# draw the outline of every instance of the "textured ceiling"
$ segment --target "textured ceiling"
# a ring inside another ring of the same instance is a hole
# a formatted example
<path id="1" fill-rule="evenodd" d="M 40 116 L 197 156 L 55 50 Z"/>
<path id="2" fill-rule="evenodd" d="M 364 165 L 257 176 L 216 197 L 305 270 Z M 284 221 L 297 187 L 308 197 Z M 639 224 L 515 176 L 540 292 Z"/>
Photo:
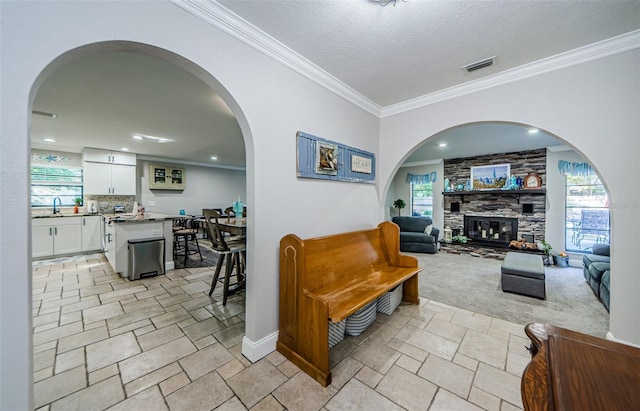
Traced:
<path id="1" fill-rule="evenodd" d="M 629 32 L 640 28 L 640 1 L 521 1 L 517 0 L 471 1 L 441 1 L 411 0 L 384 7 L 370 0 L 223 0 L 219 3 L 268 34 L 381 107 L 385 107 Z M 117 150 L 126 147 L 138 154 L 181 161 L 237 167 L 245 165 L 245 148 L 239 127 L 228 107 L 201 81 L 179 68 L 156 58 L 139 54 L 114 52 L 88 52 L 61 67 L 46 80 L 35 97 L 34 109 L 58 114 L 56 119 L 36 115 L 32 117 L 32 147 L 76 151 L 85 146 Z M 434 138 L 408 158 L 412 162 L 504 151 L 526 131 L 522 128 L 469 126 L 447 131 L 438 137 L 449 139 L 446 150 L 439 149 Z M 495 55 L 496 64 L 468 75 L 459 67 Z M 513 150 L 538 148 L 560 143 L 541 134 Z M 131 136 L 136 133 L 176 139 L 176 143 L 159 144 L 133 141 Z M 45 136 L 59 140 L 54 144 L 43 143 Z M 215 163 L 209 159 L 212 155 L 220 157 Z"/>
<path id="2" fill-rule="evenodd" d="M 527 1 L 505 0 L 480 1 L 476 0 L 444 1 L 411 0 L 384 7 L 370 0 L 240 0 L 219 0 L 221 4 L 270 35 L 379 105 L 385 107 L 446 88 L 616 36 L 640 28 L 640 1 Z M 498 60 L 493 66 L 468 74 L 459 67 L 496 55 Z"/>

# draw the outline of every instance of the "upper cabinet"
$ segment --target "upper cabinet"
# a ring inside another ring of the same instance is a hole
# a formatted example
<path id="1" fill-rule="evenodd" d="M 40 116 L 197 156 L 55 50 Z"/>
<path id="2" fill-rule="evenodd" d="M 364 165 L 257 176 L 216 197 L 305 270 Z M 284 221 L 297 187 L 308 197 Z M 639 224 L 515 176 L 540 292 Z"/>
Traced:
<path id="1" fill-rule="evenodd" d="M 185 175 L 185 170 L 182 168 L 154 165 L 150 165 L 149 178 L 149 189 L 174 190 L 184 190 L 186 186 Z"/>
<path id="2" fill-rule="evenodd" d="M 131 153 L 85 148 L 83 152 L 84 186 L 84 190 L 85 194 L 94 195 L 136 195 L 136 155 Z"/>
<path id="3" fill-rule="evenodd" d="M 131 153 L 98 149 L 90 148 L 83 148 L 83 161 L 87 162 L 106 163 L 136 166 L 136 154 Z"/>

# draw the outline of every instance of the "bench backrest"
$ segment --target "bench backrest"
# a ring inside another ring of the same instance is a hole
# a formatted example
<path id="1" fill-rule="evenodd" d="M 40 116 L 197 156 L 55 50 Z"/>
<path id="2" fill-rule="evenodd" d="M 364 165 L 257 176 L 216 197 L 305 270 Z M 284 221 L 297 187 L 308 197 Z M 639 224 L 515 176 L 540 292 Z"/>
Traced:
<path id="1" fill-rule="evenodd" d="M 369 230 L 350 233 L 345 233 L 323 238 L 304 240 L 304 246 L 306 261 L 306 276 L 305 283 L 308 290 L 312 291 L 336 282 L 345 283 L 351 283 L 368 274 L 379 269 L 382 265 L 388 265 L 388 259 L 384 252 L 380 230 Z"/>
<path id="2" fill-rule="evenodd" d="M 384 222 L 375 228 L 303 240 L 292 234 L 283 237 L 280 244 L 281 248 L 281 271 L 290 287 L 306 289 L 312 291 L 338 283 L 349 284 L 385 266 L 402 266 L 406 264 L 403 259 L 409 256 L 401 256 L 399 250 L 399 229 L 397 225 L 390 222 Z"/>

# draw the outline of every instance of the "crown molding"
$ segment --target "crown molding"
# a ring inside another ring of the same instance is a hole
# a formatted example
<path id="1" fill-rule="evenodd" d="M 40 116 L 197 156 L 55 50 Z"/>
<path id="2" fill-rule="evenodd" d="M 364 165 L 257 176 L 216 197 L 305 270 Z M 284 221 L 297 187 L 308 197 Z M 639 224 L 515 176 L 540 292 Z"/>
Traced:
<path id="1" fill-rule="evenodd" d="M 211 0 L 200 1 L 196 0 L 169 0 L 174 4 L 235 38 L 245 44 L 260 52 L 318 84 L 375 116 L 380 117 L 382 107 L 364 96 L 288 47 L 215 1 Z"/>
<path id="2" fill-rule="evenodd" d="M 384 107 L 380 117 L 382 118 L 401 113 L 472 93 L 554 71 L 635 49 L 640 47 L 640 29 L 625 34 L 540 60 L 498 73 L 409 100 L 393 105 Z"/>
<path id="3" fill-rule="evenodd" d="M 554 152 L 571 151 L 574 149 L 565 144 L 561 144 L 561 145 L 554 146 L 550 146 L 546 147 L 549 152 Z"/>
<path id="4" fill-rule="evenodd" d="M 246 171 L 246 167 L 217 164 L 206 163 L 172 158 L 161 157 L 137 154 L 137 160 L 150 161 L 172 164 L 189 165 L 212 168 L 213 168 L 242 171 Z"/>
<path id="5" fill-rule="evenodd" d="M 233 37 L 256 50 L 275 60 L 366 111 L 380 118 L 387 117 L 487 89 L 620 53 L 640 47 L 640 30 L 634 31 L 589 45 L 478 79 L 431 93 L 393 105 L 382 107 L 353 89 L 294 51 L 218 3 L 214 0 L 168 0 L 172 3 Z"/>
<path id="6" fill-rule="evenodd" d="M 400 166 L 400 168 L 411 167 L 420 166 L 433 165 L 437 165 L 443 162 L 445 160 L 441 159 L 435 159 L 433 160 L 418 161 L 414 162 L 404 163 Z"/>

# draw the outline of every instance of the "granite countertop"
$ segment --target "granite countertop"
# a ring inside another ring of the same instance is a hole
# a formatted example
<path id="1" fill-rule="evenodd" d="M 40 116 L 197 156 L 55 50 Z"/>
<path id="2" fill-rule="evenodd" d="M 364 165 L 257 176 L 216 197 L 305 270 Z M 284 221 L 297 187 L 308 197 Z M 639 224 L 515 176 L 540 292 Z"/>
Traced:
<path id="1" fill-rule="evenodd" d="M 46 212 L 48 213 L 40 213 L 32 214 L 32 218 L 51 218 L 74 217 L 99 216 L 102 214 L 96 213 L 77 213 L 79 214 L 67 213 L 66 214 L 60 213 L 54 214 L 50 212 Z"/>
<path id="2" fill-rule="evenodd" d="M 160 221 L 172 219 L 176 216 L 158 213 L 145 213 L 143 217 L 141 217 L 136 214 L 126 214 L 116 214 L 104 215 L 106 220 L 111 221 L 118 223 L 135 223 L 153 221 Z"/>

